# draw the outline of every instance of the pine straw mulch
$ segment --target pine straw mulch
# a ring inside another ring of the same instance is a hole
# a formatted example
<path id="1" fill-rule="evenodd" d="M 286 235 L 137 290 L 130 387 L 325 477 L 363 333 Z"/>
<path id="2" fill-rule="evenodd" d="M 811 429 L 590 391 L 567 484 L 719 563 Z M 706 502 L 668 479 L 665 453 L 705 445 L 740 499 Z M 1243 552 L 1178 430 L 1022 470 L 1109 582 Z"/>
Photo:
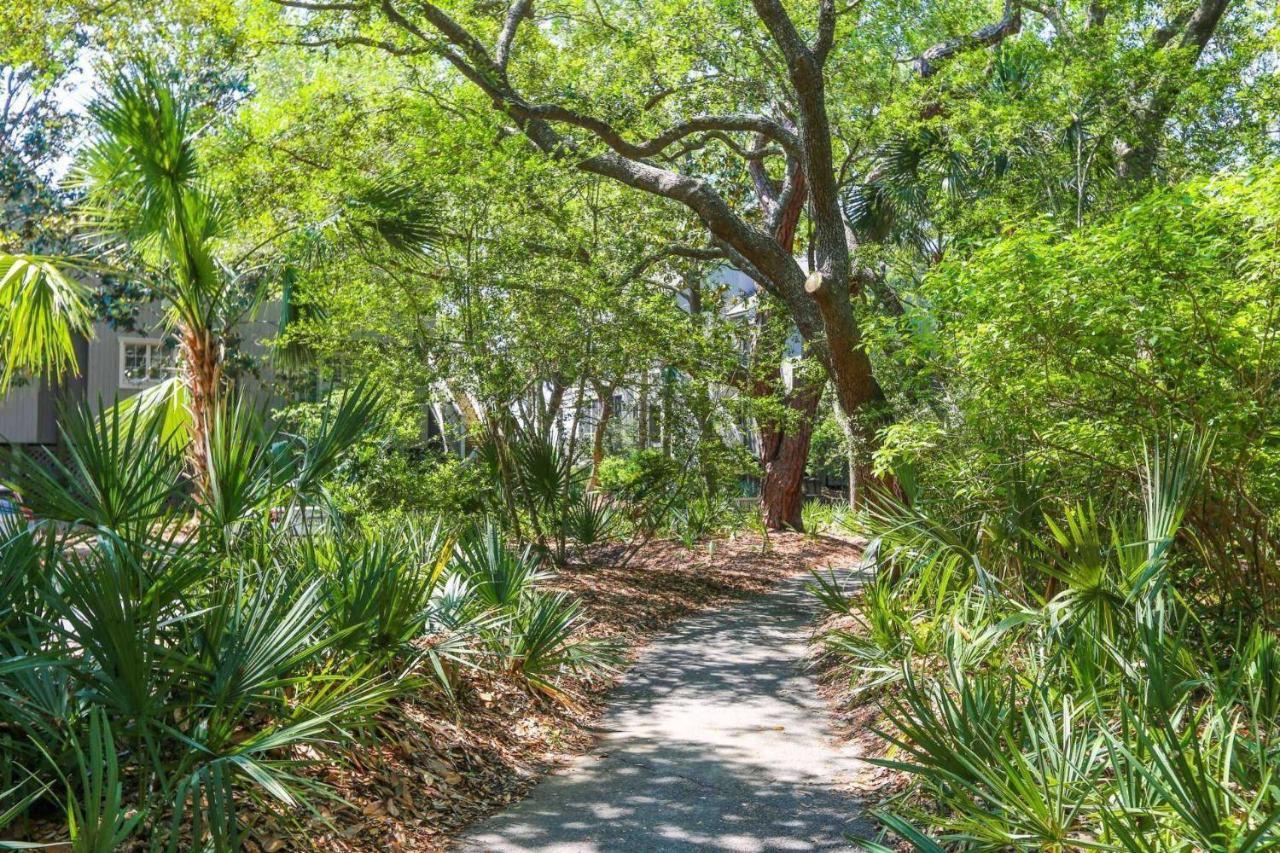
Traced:
<path id="1" fill-rule="evenodd" d="M 259 815 L 248 848 L 267 851 L 306 849 L 329 851 L 440 851 L 464 827 L 522 797 L 544 773 L 587 749 L 595 739 L 591 727 L 603 709 L 610 682 L 565 684 L 572 701 L 564 704 L 536 697 L 506 679 L 468 679 L 455 709 L 424 701 L 400 702 L 395 712 L 386 716 L 378 736 L 353 756 L 352 767 L 326 767 L 318 773 L 346 800 L 323 810 L 329 825 L 300 814 L 292 826 L 283 826 L 279 816 Z M 798 534 L 770 534 L 770 550 L 763 554 L 759 536 L 745 536 L 703 543 L 692 551 L 667 540 L 650 542 L 624 563 L 628 549 L 618 546 L 593 549 L 583 559 L 559 571 L 548 585 L 578 595 L 591 622 L 586 633 L 618 642 L 630 659 L 650 637 L 687 615 L 767 590 L 775 582 L 812 568 L 855 560 L 859 549 L 847 542 L 827 537 L 808 538 Z M 308 844 L 298 848 L 299 828 Z"/>
<path id="2" fill-rule="evenodd" d="M 854 633 L 862 630 L 854 618 L 837 614 L 830 616 L 815 628 L 810 653 L 821 695 L 827 703 L 836 737 L 844 742 L 854 744 L 858 754 L 866 758 L 885 758 L 889 753 L 890 745 L 873 730 L 893 731 L 892 722 L 882 709 L 878 696 L 859 696 L 855 694 L 852 670 L 848 664 L 827 650 L 822 640 L 825 635 L 837 630 Z M 908 785 L 907 773 L 869 764 L 867 770 L 855 781 L 853 790 L 869 809 L 877 807 L 902 792 Z"/>

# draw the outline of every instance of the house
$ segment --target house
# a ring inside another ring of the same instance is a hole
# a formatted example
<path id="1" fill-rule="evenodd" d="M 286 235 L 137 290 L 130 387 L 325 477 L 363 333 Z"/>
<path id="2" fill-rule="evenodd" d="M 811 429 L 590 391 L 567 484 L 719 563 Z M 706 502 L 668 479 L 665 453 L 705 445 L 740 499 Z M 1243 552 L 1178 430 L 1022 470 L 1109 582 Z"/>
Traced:
<path id="1" fill-rule="evenodd" d="M 58 380 L 41 379 L 13 387 L 0 401 L 0 445 L 55 446 L 58 441 L 57 413 L 63 408 L 83 403 L 108 406 L 156 385 L 174 375 L 177 365 L 177 343 L 165 333 L 161 304 L 153 303 L 141 307 L 132 330 L 117 329 L 105 322 L 95 322 L 91 339 L 76 341 L 78 372 Z M 273 374 L 264 342 L 278 334 L 278 306 L 268 302 L 254 317 L 237 326 L 242 350 L 259 365 L 258 375 L 241 377 L 241 388 L 260 401 L 268 402 Z"/>

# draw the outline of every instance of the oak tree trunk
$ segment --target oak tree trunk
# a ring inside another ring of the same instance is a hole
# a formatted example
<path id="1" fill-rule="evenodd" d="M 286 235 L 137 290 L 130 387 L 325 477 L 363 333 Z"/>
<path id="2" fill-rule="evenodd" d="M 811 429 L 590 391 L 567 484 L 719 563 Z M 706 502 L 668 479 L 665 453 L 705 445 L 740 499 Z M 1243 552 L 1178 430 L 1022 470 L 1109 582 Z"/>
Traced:
<path id="1" fill-rule="evenodd" d="M 793 412 L 792 423 L 761 423 L 760 428 L 760 455 L 763 471 L 760 500 L 765 525 L 772 530 L 791 528 L 802 532 L 803 483 L 811 441 L 814 417 L 822 395 L 823 384 L 811 382 L 802 384 L 797 377 L 797 386 L 784 398 L 785 405 Z"/>
<path id="2" fill-rule="evenodd" d="M 781 365 L 772 365 L 766 377 L 752 383 L 751 394 L 758 398 L 769 398 L 780 391 L 785 406 L 798 414 L 784 427 L 766 423 L 760 423 L 760 459 L 763 472 L 760 499 L 764 523 L 769 529 L 780 530 L 785 528 L 802 529 L 803 483 L 814 424 L 814 416 L 822 391 L 821 383 L 804 383 L 797 369 L 795 386 L 789 390 L 783 388 Z M 793 166 L 793 193 L 784 205 L 760 163 L 752 163 L 752 172 L 758 199 L 763 208 L 775 210 L 777 222 L 773 232 L 774 239 L 789 252 L 793 252 L 797 228 L 804 204 L 804 174 L 798 166 Z M 768 322 L 768 311 L 759 308 L 755 320 L 762 326 Z"/>

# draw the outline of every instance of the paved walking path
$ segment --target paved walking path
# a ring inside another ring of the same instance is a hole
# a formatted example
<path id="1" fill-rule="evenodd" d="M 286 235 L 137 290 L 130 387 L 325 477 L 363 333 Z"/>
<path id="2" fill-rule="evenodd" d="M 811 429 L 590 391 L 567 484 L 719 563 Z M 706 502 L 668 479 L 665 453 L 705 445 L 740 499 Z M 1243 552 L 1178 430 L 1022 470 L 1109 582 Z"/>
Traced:
<path id="1" fill-rule="evenodd" d="M 803 589 L 805 577 L 795 577 L 764 596 L 682 622 L 674 632 L 651 644 L 610 698 L 610 707 L 601 724 L 604 734 L 594 750 L 540 782 L 525 799 L 474 828 L 458 845 L 462 851 L 554 851 L 558 853 L 642 853 L 646 851 L 794 851 L 858 849 L 847 840 L 847 832 L 865 833 L 868 827 L 856 825 L 858 803 L 841 795 L 835 785 L 866 770 L 849 748 L 836 746 L 826 725 L 824 705 L 802 664 L 808 627 L 818 615 L 816 602 Z"/>

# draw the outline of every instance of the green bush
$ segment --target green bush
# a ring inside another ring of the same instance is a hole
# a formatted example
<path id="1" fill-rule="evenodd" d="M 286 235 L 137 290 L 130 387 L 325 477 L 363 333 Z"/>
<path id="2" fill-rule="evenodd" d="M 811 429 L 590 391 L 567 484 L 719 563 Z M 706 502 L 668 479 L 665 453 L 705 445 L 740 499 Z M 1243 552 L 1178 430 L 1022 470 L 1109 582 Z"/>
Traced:
<path id="1" fill-rule="evenodd" d="M 665 493 L 676 485 L 680 473 L 678 462 L 657 450 L 634 451 L 626 456 L 608 457 L 601 462 L 598 487 L 604 493 L 631 502 L 643 502 Z"/>
<path id="2" fill-rule="evenodd" d="M 423 445 L 421 433 L 420 406 L 411 400 L 391 409 L 386 427 L 365 434 L 348 448 L 336 477 L 326 484 L 329 497 L 337 510 L 350 518 L 360 518 L 375 526 L 383 515 L 399 513 L 449 518 L 482 514 L 492 508 L 494 496 L 487 472 L 473 459 L 464 459 Z M 319 426 L 324 403 L 301 403 L 275 414 L 283 429 L 303 437 L 311 435 Z"/>
<path id="3" fill-rule="evenodd" d="M 1280 846 L 1280 790 L 1274 778 L 1280 731 L 1272 683 L 1277 665 L 1274 625 L 1264 626 L 1186 595 L 1179 580 L 1203 570 L 1204 555 L 1187 525 L 1213 454 L 1209 442 L 1178 439 L 1151 444 L 1139 473 L 1138 495 L 1114 494 L 1115 511 L 1103 517 L 1087 504 L 1067 504 L 1056 510 L 1041 501 L 1041 519 L 1010 531 L 998 513 L 952 518 L 928 505 L 907 506 L 888 498 L 863 518 L 867 531 L 877 536 L 877 579 L 863 588 L 854 608 L 831 580 L 816 586 L 827 606 L 856 615 L 859 627 L 827 636 L 828 647 L 847 662 L 859 693 L 879 695 L 891 751 L 873 762 L 905 772 L 913 785 L 878 812 L 886 827 L 920 849 L 985 849 L 1262 850 Z M 1022 515 L 1013 507 L 1002 518 Z"/>
<path id="4" fill-rule="evenodd" d="M 1189 593 L 1231 599 L 1231 607 L 1257 609 L 1258 572 L 1267 573 L 1266 590 L 1280 581 L 1264 551 L 1274 551 L 1274 527 L 1280 516 L 1280 365 L 1271 342 L 1280 334 L 1280 242 L 1280 166 L 1270 164 L 1241 175 L 1223 175 L 1157 191 L 1104 221 L 1078 230 L 1051 219 L 1022 224 L 925 276 L 911 319 L 912 328 L 929 330 L 908 338 L 910 359 L 925 365 L 920 400 L 901 400 L 901 416 L 885 432 L 880 468 L 921 472 L 920 485 L 930 501 L 949 503 L 953 516 L 973 509 L 1020 523 L 1011 513 L 1033 506 L 1037 489 L 1068 502 L 1105 501 L 1097 485 L 1131 477 L 1134 448 L 1172 423 L 1187 423 L 1216 437 L 1201 501 L 1191 509 L 1204 547 L 1216 554 Z"/>
<path id="5" fill-rule="evenodd" d="M 246 838 L 246 809 L 312 810 L 333 792 L 306 769 L 318 762 L 341 762 L 397 696 L 422 695 L 450 702 L 467 671 L 512 672 L 541 692 L 559 696 L 561 674 L 593 674 L 609 664 L 608 648 L 578 636 L 584 622 L 575 604 L 565 597 L 547 598 L 534 587 L 543 574 L 528 556 L 512 553 L 491 524 L 459 546 L 437 526 L 406 524 L 371 535 L 344 527 L 326 507 L 330 482 L 341 475 L 346 451 L 379 423 L 377 396 L 359 388 L 336 397 L 305 436 L 268 429 L 246 408 L 228 402 L 210 422 L 208 479 L 179 489 L 182 447 L 163 432 L 159 416 L 141 408 L 69 414 L 62 439 L 67 459 L 50 470 L 24 455 L 16 458 L 13 484 L 40 514 L 34 530 L 10 519 L 0 531 L 0 785 L 5 794 L 0 829 L 31 813 L 63 812 L 74 850 L 112 850 L 145 835 L 158 850 L 193 844 L 220 851 L 239 849 Z"/>

